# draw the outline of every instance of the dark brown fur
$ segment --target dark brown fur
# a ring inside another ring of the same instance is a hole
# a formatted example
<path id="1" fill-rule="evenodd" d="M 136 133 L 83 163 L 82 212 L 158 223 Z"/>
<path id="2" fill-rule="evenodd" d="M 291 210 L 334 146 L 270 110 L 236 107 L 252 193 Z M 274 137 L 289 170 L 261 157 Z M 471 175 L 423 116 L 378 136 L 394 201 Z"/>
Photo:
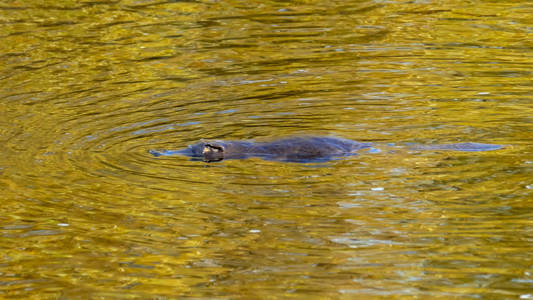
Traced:
<path id="1" fill-rule="evenodd" d="M 271 142 L 255 143 L 240 141 L 221 141 L 201 142 L 189 147 L 194 157 L 201 157 L 206 161 L 218 161 L 224 159 L 231 159 L 251 157 L 259 157 L 270 160 L 291 161 L 310 161 L 331 159 L 331 157 L 340 156 L 353 155 L 356 150 L 370 147 L 370 143 L 362 143 L 345 139 L 330 137 L 292 137 Z"/>

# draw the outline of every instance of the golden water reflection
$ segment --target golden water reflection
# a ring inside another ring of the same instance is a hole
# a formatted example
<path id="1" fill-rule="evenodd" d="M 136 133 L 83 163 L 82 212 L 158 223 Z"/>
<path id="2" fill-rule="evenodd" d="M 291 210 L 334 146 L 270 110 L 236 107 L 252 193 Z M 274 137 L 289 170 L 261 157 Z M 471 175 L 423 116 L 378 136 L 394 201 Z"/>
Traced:
<path id="1" fill-rule="evenodd" d="M 339 298 L 448 298 L 452 297 L 531 298 L 531 181 L 533 156 L 531 150 L 531 7 L 525 2 L 449 1 L 301 1 L 297 2 L 123 1 L 114 2 L 44 1 L 7 1 L 0 5 L 0 187 L 3 196 L 0 219 L 0 296 L 8 298 L 263 298 L 298 297 Z M 266 140 L 296 134 L 325 134 L 375 143 L 378 153 L 363 151 L 357 156 L 319 164 L 280 163 L 253 159 L 207 164 L 182 157 L 152 158 L 148 149 L 178 149 L 203 138 Z M 474 153 L 410 150 L 405 145 L 412 142 L 427 144 L 465 141 L 505 144 L 505 150 Z"/>

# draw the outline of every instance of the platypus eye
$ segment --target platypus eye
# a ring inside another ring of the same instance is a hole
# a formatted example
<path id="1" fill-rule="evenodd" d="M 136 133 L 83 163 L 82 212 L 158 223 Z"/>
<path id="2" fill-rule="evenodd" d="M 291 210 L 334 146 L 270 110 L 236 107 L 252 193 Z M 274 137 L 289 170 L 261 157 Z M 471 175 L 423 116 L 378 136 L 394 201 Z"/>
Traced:
<path id="1" fill-rule="evenodd" d="M 214 152 L 219 153 L 223 152 L 223 147 L 211 144 L 206 144 L 204 145 L 203 154 L 204 154 L 208 152 Z"/>

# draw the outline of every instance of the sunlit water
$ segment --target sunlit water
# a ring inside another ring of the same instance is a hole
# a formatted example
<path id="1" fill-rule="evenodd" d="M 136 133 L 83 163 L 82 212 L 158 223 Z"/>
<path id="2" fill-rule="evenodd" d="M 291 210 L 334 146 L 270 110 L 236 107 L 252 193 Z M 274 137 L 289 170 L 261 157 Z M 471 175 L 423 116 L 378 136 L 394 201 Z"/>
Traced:
<path id="1" fill-rule="evenodd" d="M 447 298 L 451 297 L 533 299 L 532 123 L 533 7 L 529 1 L 301 1 L 295 2 L 165 1 L 8 1 L 0 2 L 0 187 L 2 195 L 0 222 L 0 298 L 234 298 L 251 299 L 320 297 L 325 298 Z M 381 151 L 362 151 L 358 155 L 328 162 L 303 164 L 266 161 L 256 158 L 208 164 L 179 156 L 153 157 L 148 150 L 182 148 L 201 139 L 264 140 L 299 134 L 332 135 L 376 144 Z M 407 144 L 474 142 L 508 145 L 504 150 L 471 153 L 430 150 L 408 150 Z"/>

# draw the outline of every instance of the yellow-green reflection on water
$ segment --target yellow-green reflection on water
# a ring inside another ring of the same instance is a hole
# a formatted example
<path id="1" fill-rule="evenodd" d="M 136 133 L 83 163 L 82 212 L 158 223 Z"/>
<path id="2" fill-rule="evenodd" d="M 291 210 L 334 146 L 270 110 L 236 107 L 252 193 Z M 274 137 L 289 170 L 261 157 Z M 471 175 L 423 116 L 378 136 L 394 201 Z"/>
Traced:
<path id="1" fill-rule="evenodd" d="M 5 1 L 0 4 L 0 205 L 0 297 L 12 298 L 289 298 L 448 298 L 453 297 L 532 298 L 532 162 L 532 6 L 526 1 L 302 1 L 292 2 L 182 1 L 98 1 Z M 249 159 L 207 164 L 182 157 L 152 158 L 148 149 L 176 149 L 204 138 L 261 140 L 296 134 L 323 134 L 374 142 L 381 153 L 361 152 L 359 156 L 318 164 L 294 164 Z M 485 142 L 509 145 L 505 150 L 475 153 L 407 150 L 405 143 L 439 143 L 460 141 Z"/>

